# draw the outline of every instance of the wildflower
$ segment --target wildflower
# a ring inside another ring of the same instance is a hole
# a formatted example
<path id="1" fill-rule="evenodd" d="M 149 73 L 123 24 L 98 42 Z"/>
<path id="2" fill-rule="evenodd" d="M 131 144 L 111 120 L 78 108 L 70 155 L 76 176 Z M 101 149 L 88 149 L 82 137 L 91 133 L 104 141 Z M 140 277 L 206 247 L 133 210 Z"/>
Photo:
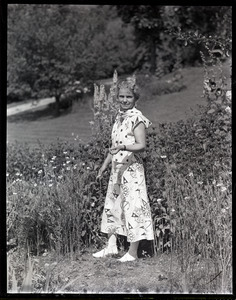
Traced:
<path id="1" fill-rule="evenodd" d="M 66 170 L 70 170 L 70 167 L 67 167 Z"/>
<path id="2" fill-rule="evenodd" d="M 231 101 L 231 96 L 232 98 L 231 91 L 232 90 L 228 90 L 226 93 L 226 100 Z"/>
<path id="3" fill-rule="evenodd" d="M 193 177 L 193 172 L 190 172 L 189 175 L 191 177 Z"/>
<path id="4" fill-rule="evenodd" d="M 37 168 L 33 167 L 31 168 L 34 170 Z"/>
<path id="5" fill-rule="evenodd" d="M 7 178 L 9 175 L 9 173 L 6 173 Z"/>
<path id="6" fill-rule="evenodd" d="M 49 187 L 52 187 L 53 185 L 54 184 L 49 184 Z"/>
<path id="7" fill-rule="evenodd" d="M 197 182 L 198 184 L 202 185 L 203 183 L 204 182 L 201 181 Z"/>
<path id="8" fill-rule="evenodd" d="M 42 170 L 40 170 L 39 169 L 38 174 L 41 174 L 42 172 Z"/>
<path id="9" fill-rule="evenodd" d="M 56 210 L 61 211 L 61 209 L 59 208 Z"/>
<path id="10" fill-rule="evenodd" d="M 217 88 L 216 93 L 217 96 L 220 96 L 222 94 L 222 90 L 219 88 Z"/>
<path id="11" fill-rule="evenodd" d="M 17 195 L 17 193 L 15 192 L 13 192 L 13 195 Z"/>
<path id="12" fill-rule="evenodd" d="M 35 187 L 38 185 L 35 183 L 34 186 Z"/>
<path id="13" fill-rule="evenodd" d="M 227 113 L 231 113 L 231 109 L 228 105 L 225 109 L 225 110 Z"/>
<path id="14" fill-rule="evenodd" d="M 21 174 L 18 172 L 14 175 L 19 176 Z"/>
<path id="15" fill-rule="evenodd" d="M 88 88 L 86 87 L 83 89 L 84 93 L 87 93 L 88 92 Z"/>
<path id="16" fill-rule="evenodd" d="M 69 159 L 68 155 L 67 157 L 66 155 L 66 159 Z"/>
<path id="17" fill-rule="evenodd" d="M 53 169 L 56 169 L 56 166 L 54 166 Z"/>
<path id="18" fill-rule="evenodd" d="M 70 159 L 69 161 L 66 161 L 66 164 L 69 164 L 70 163 Z"/>
<path id="19" fill-rule="evenodd" d="M 216 88 L 216 84 L 211 78 L 209 81 L 211 89 L 211 91 L 214 91 Z"/>
<path id="20" fill-rule="evenodd" d="M 223 183 L 219 183 L 215 186 L 219 187 L 223 186 Z"/>
<path id="21" fill-rule="evenodd" d="M 85 166 L 85 163 L 82 163 L 82 166 Z"/>
<path id="22" fill-rule="evenodd" d="M 221 213 L 225 213 L 227 211 L 223 208 L 221 211 L 223 212 Z"/>
<path id="23" fill-rule="evenodd" d="M 50 266 L 48 263 L 45 263 L 44 267 L 47 268 Z"/>
<path id="24" fill-rule="evenodd" d="M 94 207 L 95 205 L 94 201 L 91 205 L 91 207 Z"/>
<path id="25" fill-rule="evenodd" d="M 221 188 L 221 192 L 223 192 L 227 190 L 227 188 L 223 186 Z"/>
<path id="26" fill-rule="evenodd" d="M 160 157 L 163 158 L 163 159 L 168 157 L 165 155 L 164 155 Z"/>
<path id="27" fill-rule="evenodd" d="M 172 207 L 171 212 L 175 212 L 175 208 L 174 210 Z"/>
<path id="28" fill-rule="evenodd" d="M 53 155 L 52 160 L 55 160 L 56 156 L 54 156 Z"/>
<path id="29" fill-rule="evenodd" d="M 63 162 L 63 166 L 66 166 L 65 162 L 64 164 Z"/>
<path id="30" fill-rule="evenodd" d="M 161 199 L 160 198 L 155 201 L 160 202 L 163 200 Z"/>
<path id="31" fill-rule="evenodd" d="M 69 152 L 65 151 L 62 153 L 66 154 Z"/>
<path id="32" fill-rule="evenodd" d="M 20 180 L 17 178 L 16 181 L 17 182 Z"/>
<path id="33" fill-rule="evenodd" d="M 61 179 L 64 177 L 61 175 L 59 175 L 58 178 Z"/>
<path id="34" fill-rule="evenodd" d="M 213 179 L 212 184 L 216 184 L 216 180 L 214 180 Z"/>
<path id="35" fill-rule="evenodd" d="M 191 198 L 188 196 L 187 196 L 183 199 L 188 200 Z"/>

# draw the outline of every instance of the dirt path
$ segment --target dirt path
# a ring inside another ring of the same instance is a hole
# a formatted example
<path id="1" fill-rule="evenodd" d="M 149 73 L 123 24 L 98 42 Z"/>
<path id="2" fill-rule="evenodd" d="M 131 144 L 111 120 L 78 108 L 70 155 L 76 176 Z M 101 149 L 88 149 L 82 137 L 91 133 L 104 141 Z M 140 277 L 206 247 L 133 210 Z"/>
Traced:
<path id="1" fill-rule="evenodd" d="M 7 116 L 11 116 L 16 114 L 31 110 L 36 110 L 39 108 L 43 108 L 49 104 L 54 102 L 56 98 L 52 97 L 51 98 L 47 98 L 38 100 L 34 102 L 33 101 L 22 104 L 11 106 L 7 108 Z"/>

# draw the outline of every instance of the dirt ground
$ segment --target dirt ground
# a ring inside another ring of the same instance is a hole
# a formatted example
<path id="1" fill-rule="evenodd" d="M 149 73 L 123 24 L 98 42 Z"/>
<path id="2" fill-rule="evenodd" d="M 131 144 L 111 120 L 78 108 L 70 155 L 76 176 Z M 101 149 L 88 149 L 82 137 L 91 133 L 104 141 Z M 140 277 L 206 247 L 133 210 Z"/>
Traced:
<path id="1" fill-rule="evenodd" d="M 53 263 L 50 254 L 46 257 L 42 257 L 39 263 L 41 266 L 46 264 L 50 277 L 49 292 L 58 293 L 97 293 L 95 294 L 104 293 L 126 293 L 138 294 L 155 293 L 169 293 L 171 288 L 169 285 L 170 271 L 168 267 L 170 257 L 166 255 L 161 255 L 157 257 L 144 257 L 132 262 L 121 263 L 117 260 L 121 255 L 119 254 L 112 257 L 100 258 L 93 258 L 91 250 L 87 252 L 76 256 L 73 260 L 69 259 L 56 263 Z M 175 291 L 177 293 L 176 287 L 172 287 Z"/>

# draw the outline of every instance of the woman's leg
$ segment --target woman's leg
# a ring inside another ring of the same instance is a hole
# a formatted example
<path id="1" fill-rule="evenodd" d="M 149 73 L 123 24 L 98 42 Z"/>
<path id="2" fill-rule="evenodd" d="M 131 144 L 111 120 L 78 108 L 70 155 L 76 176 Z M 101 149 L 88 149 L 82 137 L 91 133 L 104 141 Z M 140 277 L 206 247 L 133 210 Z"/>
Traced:
<path id="1" fill-rule="evenodd" d="M 135 241 L 137 242 L 131 242 L 130 245 L 129 250 L 124 256 L 119 259 L 120 263 L 121 262 L 133 261 L 137 259 L 137 252 L 139 244 L 139 241 Z"/>
<path id="2" fill-rule="evenodd" d="M 118 252 L 117 245 L 116 243 L 117 239 L 115 234 L 111 234 L 110 236 L 109 234 L 108 242 L 106 247 L 100 251 L 93 254 L 94 257 L 99 258 L 104 257 L 110 254 L 117 254 Z"/>
<path id="3" fill-rule="evenodd" d="M 136 258 L 137 258 L 137 254 L 139 243 L 139 241 L 134 242 L 130 243 L 130 245 L 128 253 L 132 256 Z"/>

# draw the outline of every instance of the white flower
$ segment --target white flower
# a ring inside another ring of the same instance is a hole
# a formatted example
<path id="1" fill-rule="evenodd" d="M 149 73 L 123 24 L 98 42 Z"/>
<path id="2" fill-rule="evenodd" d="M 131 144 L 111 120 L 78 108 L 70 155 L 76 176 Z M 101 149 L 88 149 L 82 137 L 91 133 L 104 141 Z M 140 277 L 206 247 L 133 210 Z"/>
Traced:
<path id="1" fill-rule="evenodd" d="M 167 157 L 166 155 L 162 155 L 164 156 L 159 156 L 164 159 L 164 158 L 168 158 Z"/>
<path id="2" fill-rule="evenodd" d="M 82 163 L 82 166 L 85 166 L 85 163 Z"/>
<path id="3" fill-rule="evenodd" d="M 70 159 L 67 155 L 66 158 L 66 159 Z"/>
<path id="4" fill-rule="evenodd" d="M 69 152 L 65 151 L 62 153 L 66 154 Z"/>
<path id="5" fill-rule="evenodd" d="M 66 164 L 69 164 L 70 163 L 70 159 L 69 161 L 66 161 Z"/>
<path id="6" fill-rule="evenodd" d="M 223 186 L 223 183 L 219 183 L 215 186 L 219 187 Z"/>
<path id="7" fill-rule="evenodd" d="M 61 179 L 64 177 L 61 175 L 59 175 L 58 178 Z"/>
<path id="8" fill-rule="evenodd" d="M 35 187 L 38 185 L 35 183 L 34 186 Z"/>
<path id="9" fill-rule="evenodd" d="M 221 211 L 223 212 L 221 213 L 225 213 L 227 211 L 223 208 Z"/>
<path id="10" fill-rule="evenodd" d="M 53 155 L 52 160 L 55 160 L 56 156 L 54 156 Z"/>
<path id="11" fill-rule="evenodd" d="M 232 90 L 228 90 L 226 93 L 226 99 L 229 101 L 231 101 L 232 96 L 231 91 Z"/>
<path id="12" fill-rule="evenodd" d="M 92 169 L 89 167 L 87 167 L 87 170 Z"/>
<path id="13" fill-rule="evenodd" d="M 188 200 L 191 198 L 188 196 L 187 196 L 183 199 Z"/>
<path id="14" fill-rule="evenodd" d="M 42 170 L 40 170 L 39 169 L 38 174 L 41 174 L 42 172 Z"/>
<path id="15" fill-rule="evenodd" d="M 227 188 L 223 186 L 221 188 L 221 192 L 223 192 L 227 190 Z"/>
<path id="16" fill-rule="evenodd" d="M 70 167 L 65 168 L 68 170 L 70 170 Z"/>
<path id="17" fill-rule="evenodd" d="M 189 175 L 191 177 L 193 177 L 193 172 L 190 172 Z"/>
<path id="18" fill-rule="evenodd" d="M 18 172 L 14 175 L 19 176 L 21 174 Z"/>
<path id="19" fill-rule="evenodd" d="M 7 178 L 9 175 L 9 173 L 6 173 Z"/>
<path id="20" fill-rule="evenodd" d="M 175 208 L 174 210 L 172 207 L 171 212 L 175 212 Z"/>
<path id="21" fill-rule="evenodd" d="M 15 195 L 17 195 L 17 193 L 15 192 L 12 193 Z"/>
<path id="22" fill-rule="evenodd" d="M 65 162 L 64 164 L 63 162 L 63 166 L 66 166 Z"/>
<path id="23" fill-rule="evenodd" d="M 160 198 L 155 201 L 160 202 L 163 200 L 161 199 Z"/>
<path id="24" fill-rule="evenodd" d="M 56 166 L 54 166 L 53 169 L 56 169 Z"/>
<path id="25" fill-rule="evenodd" d="M 204 182 L 201 181 L 197 182 L 198 184 L 202 185 L 203 183 Z"/>
<path id="26" fill-rule="evenodd" d="M 225 110 L 227 113 L 231 113 L 231 109 L 228 105 L 225 109 Z"/>
<path id="27" fill-rule="evenodd" d="M 52 184 L 47 185 L 50 187 L 51 187 L 54 185 Z"/>

